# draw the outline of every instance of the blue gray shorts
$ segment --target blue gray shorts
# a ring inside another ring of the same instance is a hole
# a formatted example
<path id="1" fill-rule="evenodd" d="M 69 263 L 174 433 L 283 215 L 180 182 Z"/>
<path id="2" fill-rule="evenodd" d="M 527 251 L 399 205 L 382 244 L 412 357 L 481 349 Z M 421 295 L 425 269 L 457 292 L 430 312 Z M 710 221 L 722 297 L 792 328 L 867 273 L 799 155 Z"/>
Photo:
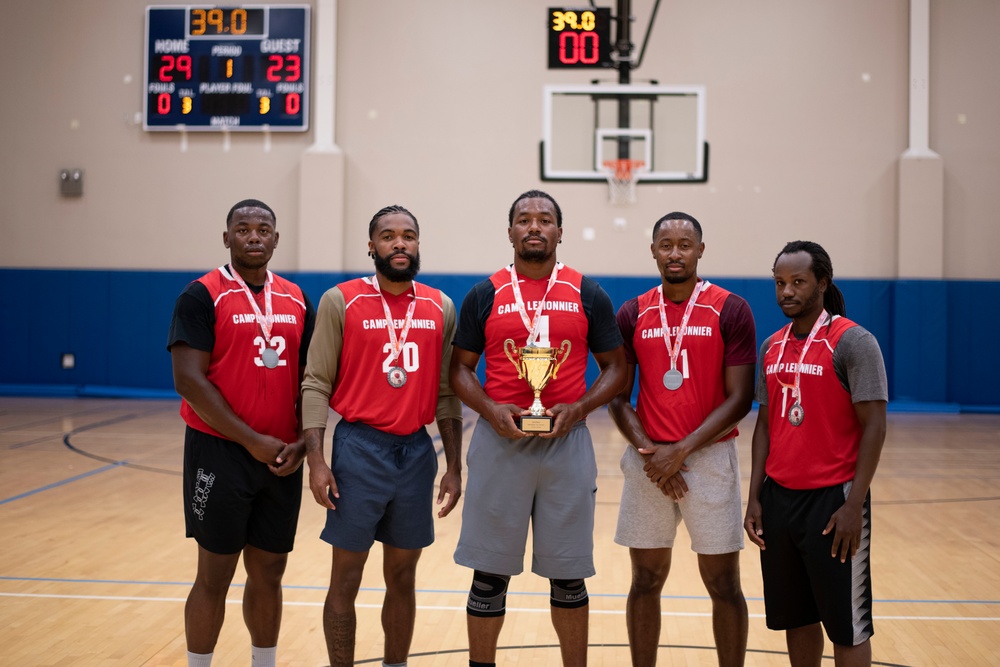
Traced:
<path id="1" fill-rule="evenodd" d="M 327 521 L 320 538 L 338 548 L 358 552 L 368 551 L 376 540 L 393 547 L 404 549 L 422 549 L 434 541 L 433 508 L 434 486 L 438 465 L 433 443 L 425 428 L 406 436 L 389 434 L 362 423 L 341 420 L 336 426 L 333 437 L 332 469 L 341 497 L 333 499 L 337 510 L 327 510 Z"/>

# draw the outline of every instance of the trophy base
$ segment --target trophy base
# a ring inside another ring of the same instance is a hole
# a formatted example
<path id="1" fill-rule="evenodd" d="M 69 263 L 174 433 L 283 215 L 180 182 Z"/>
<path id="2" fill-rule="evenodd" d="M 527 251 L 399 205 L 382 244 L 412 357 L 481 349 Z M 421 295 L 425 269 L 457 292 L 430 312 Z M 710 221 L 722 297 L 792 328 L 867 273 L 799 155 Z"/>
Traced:
<path id="1" fill-rule="evenodd" d="M 529 434 L 540 433 L 548 433 L 552 431 L 554 418 L 549 416 L 543 416 L 523 415 L 519 417 L 519 427 L 521 431 Z"/>

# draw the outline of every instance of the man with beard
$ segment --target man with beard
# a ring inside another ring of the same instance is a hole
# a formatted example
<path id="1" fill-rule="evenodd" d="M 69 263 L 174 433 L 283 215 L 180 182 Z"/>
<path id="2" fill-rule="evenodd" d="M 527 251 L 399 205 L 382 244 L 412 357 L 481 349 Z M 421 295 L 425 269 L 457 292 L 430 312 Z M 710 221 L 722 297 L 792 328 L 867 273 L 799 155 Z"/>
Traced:
<path id="1" fill-rule="evenodd" d="M 317 503 L 327 508 L 327 522 L 320 538 L 332 545 L 331 581 L 324 609 L 324 629 L 331 667 L 353 666 L 357 619 L 354 606 L 370 548 L 376 540 L 382 543 L 386 591 L 381 617 L 385 638 L 384 665 L 406 664 L 415 622 L 415 571 L 422 549 L 433 542 L 433 487 L 438 466 L 436 451 L 424 425 L 436 419 L 447 464 L 437 496 L 440 518 L 449 515 L 461 493 L 461 404 L 450 387 L 448 373 L 455 322 L 454 304 L 444 293 L 413 281 L 419 270 L 419 227 L 415 216 L 401 206 L 387 206 L 376 213 L 369 225 L 369 255 L 374 259 L 375 275 L 338 284 L 323 295 L 318 310 L 316 330 L 303 385 L 303 421 L 311 490 Z M 331 465 L 327 465 L 322 447 L 329 406 L 341 417 L 333 436 Z"/>
<path id="2" fill-rule="evenodd" d="M 514 262 L 475 286 L 463 302 L 451 366 L 451 381 L 459 397 L 481 416 L 470 441 L 468 486 L 455 562 L 475 570 L 467 607 L 470 666 L 494 664 L 499 635 L 504 621 L 506 592 L 510 577 L 521 572 L 529 521 L 533 532 L 533 572 L 550 580 L 551 619 L 559 639 L 563 664 L 586 665 L 589 603 L 584 578 L 594 575 L 593 538 L 597 466 L 585 417 L 619 392 L 625 377 L 625 360 L 610 298 L 596 282 L 556 261 L 556 245 L 562 241 L 561 209 L 550 195 L 533 189 L 519 196 L 510 208 L 508 236 L 514 248 Z M 555 376 L 540 394 L 552 427 L 548 432 L 529 431 L 524 419 L 534 392 L 508 358 L 507 348 L 533 347 L 568 349 Z M 589 348 L 601 371 L 588 391 L 585 377 Z M 486 384 L 482 386 L 475 372 L 481 355 L 486 355 Z"/>
<path id="3" fill-rule="evenodd" d="M 755 322 L 745 300 L 697 276 L 697 267 L 705 249 L 700 222 L 686 213 L 672 212 L 657 221 L 653 228 L 651 250 L 662 279 L 660 285 L 623 304 L 616 317 L 624 338 L 628 370 L 626 386 L 609 406 L 610 414 L 629 443 L 621 460 L 624 482 L 615 541 L 629 548 L 633 579 L 627 601 L 626 619 L 633 666 L 655 666 L 661 626 L 660 596 L 668 575 L 678 526 L 683 519 L 698 557 L 700 575 L 712 600 L 714 634 L 719 665 L 744 665 L 749 617 L 740 582 L 739 553 L 743 546 L 740 476 L 736 444 L 737 424 L 751 409 L 756 358 Z M 637 365 L 639 372 L 639 390 L 636 409 L 630 403 Z"/>
<path id="4" fill-rule="evenodd" d="M 761 347 L 756 393 L 760 408 L 752 442 L 752 468 L 744 529 L 760 550 L 767 628 L 785 631 L 790 663 L 794 666 L 819 665 L 824 652 L 823 629 L 834 645 L 835 664 L 841 667 L 871 664 L 872 598 L 870 563 L 871 511 L 870 489 L 886 433 L 887 380 L 879 345 L 870 332 L 846 318 L 844 298 L 833 282 L 832 260 L 823 248 L 811 241 L 789 242 L 778 255 L 772 268 L 778 305 L 792 322 L 768 338 Z"/>
<path id="5" fill-rule="evenodd" d="M 301 501 L 303 445 L 298 414 L 299 387 L 316 313 L 299 287 L 266 269 L 279 239 L 273 209 L 257 199 L 246 199 L 234 205 L 227 216 L 223 242 L 230 252 L 231 262 L 190 283 L 177 300 L 168 338 L 176 390 L 183 399 L 180 412 L 186 424 L 183 480 L 186 532 L 199 544 L 197 574 L 185 607 L 185 633 L 190 667 L 210 666 L 224 619 L 227 593 L 241 554 L 247 575 L 243 598 L 243 617 L 251 636 L 253 665 L 274 666 L 282 604 L 281 581 L 294 540 Z"/>

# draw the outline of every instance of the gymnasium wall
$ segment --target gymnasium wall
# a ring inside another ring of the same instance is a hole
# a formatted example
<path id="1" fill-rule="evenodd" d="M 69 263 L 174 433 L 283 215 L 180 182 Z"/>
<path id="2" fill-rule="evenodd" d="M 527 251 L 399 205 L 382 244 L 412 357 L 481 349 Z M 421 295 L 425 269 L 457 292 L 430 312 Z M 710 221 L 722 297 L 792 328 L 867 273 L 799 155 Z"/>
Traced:
<path id="1" fill-rule="evenodd" d="M 473 281 L 511 259 L 505 231 L 507 208 L 519 192 L 541 186 L 560 201 L 567 225 L 559 257 L 605 283 L 617 304 L 650 284 L 649 229 L 668 210 L 685 210 L 702 220 L 708 246 L 701 271 L 751 299 L 762 334 L 780 324 L 767 276 L 774 256 L 786 240 L 808 237 L 829 249 L 852 314 L 877 333 L 890 364 L 894 398 L 971 405 L 998 405 L 995 355 L 982 359 L 971 333 L 991 330 L 1000 275 L 994 252 L 1000 241 L 1000 91 L 993 70 L 1000 57 L 1000 4 L 992 0 L 930 0 L 930 80 L 911 82 L 930 92 L 930 144 L 942 166 L 943 231 L 914 246 L 901 243 L 900 159 L 908 145 L 909 9 L 908 0 L 755 0 L 663 0 L 641 68 L 632 73 L 634 82 L 705 85 L 711 161 L 706 185 L 639 185 L 638 202 L 630 208 L 611 207 L 603 184 L 541 183 L 538 163 L 543 85 L 615 79 L 614 73 L 546 70 L 546 3 L 516 0 L 493 4 L 458 0 L 338 0 L 337 9 L 334 137 L 343 167 L 329 182 L 306 181 L 314 132 L 262 135 L 146 133 L 141 129 L 144 5 L 130 0 L 6 0 L 0 30 L 3 100 L 0 106 L 2 323 L 21 340 L 0 367 L 0 385 L 169 388 L 169 362 L 162 345 L 173 300 L 186 281 L 226 260 L 220 237 L 230 204 L 252 195 L 275 208 L 282 241 L 271 268 L 302 279 L 314 298 L 339 277 L 369 270 L 366 229 L 372 213 L 387 203 L 403 203 L 419 216 L 426 282 L 444 281 L 457 302 Z M 57 177 L 61 168 L 84 169 L 84 195 L 60 197 Z M 633 0 L 633 40 L 642 41 L 654 0 Z M 937 275 L 916 281 L 901 266 L 940 265 Z M 62 351 L 75 351 L 80 362 L 72 372 L 55 366 Z M 303 182 L 320 207 L 303 207 Z"/>

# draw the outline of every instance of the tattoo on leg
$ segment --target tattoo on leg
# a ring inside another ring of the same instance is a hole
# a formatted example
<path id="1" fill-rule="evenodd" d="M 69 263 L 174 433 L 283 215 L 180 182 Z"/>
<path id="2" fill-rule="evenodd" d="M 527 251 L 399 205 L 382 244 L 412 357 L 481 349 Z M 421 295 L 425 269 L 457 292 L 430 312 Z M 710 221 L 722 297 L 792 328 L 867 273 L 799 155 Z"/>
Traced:
<path id="1" fill-rule="evenodd" d="M 331 667 L 351 667 L 354 662 L 354 656 L 356 629 L 356 615 L 354 611 L 340 614 L 328 610 L 324 613 L 327 631 L 327 644 Z"/>

